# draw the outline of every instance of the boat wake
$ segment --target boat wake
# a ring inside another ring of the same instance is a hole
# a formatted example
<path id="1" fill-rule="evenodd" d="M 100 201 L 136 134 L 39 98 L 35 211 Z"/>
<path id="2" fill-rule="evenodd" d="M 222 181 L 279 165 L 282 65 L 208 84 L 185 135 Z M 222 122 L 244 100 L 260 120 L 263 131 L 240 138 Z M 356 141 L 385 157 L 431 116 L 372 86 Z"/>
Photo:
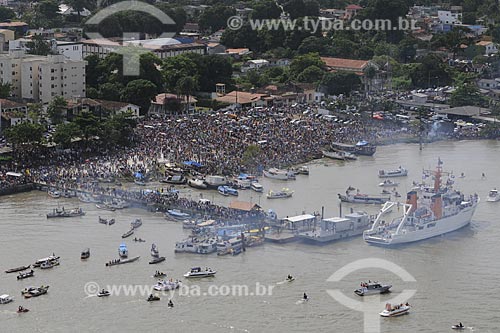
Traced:
<path id="1" fill-rule="evenodd" d="M 308 302 L 308 299 L 301 299 L 297 301 L 296 300 L 295 304 L 304 304 Z"/>

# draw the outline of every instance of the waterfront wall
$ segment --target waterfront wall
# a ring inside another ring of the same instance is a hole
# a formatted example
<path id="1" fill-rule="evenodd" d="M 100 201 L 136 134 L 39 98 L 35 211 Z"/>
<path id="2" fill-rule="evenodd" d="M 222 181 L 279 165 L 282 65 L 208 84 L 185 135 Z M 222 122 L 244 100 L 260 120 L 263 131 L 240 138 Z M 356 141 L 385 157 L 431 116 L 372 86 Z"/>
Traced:
<path id="1" fill-rule="evenodd" d="M 35 189 L 35 185 L 33 183 L 29 183 L 27 184 L 22 184 L 0 189 L 0 196 L 10 195 L 18 193 L 27 192 L 32 190 Z"/>

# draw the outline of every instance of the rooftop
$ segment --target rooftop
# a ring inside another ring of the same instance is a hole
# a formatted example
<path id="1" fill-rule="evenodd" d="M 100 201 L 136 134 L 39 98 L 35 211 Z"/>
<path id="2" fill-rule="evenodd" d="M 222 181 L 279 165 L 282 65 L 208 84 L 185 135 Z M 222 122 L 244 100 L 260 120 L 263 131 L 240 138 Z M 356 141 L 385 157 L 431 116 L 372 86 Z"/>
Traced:
<path id="1" fill-rule="evenodd" d="M 325 57 L 321 57 L 321 59 L 325 64 L 328 67 L 332 69 L 346 69 L 350 70 L 361 71 L 368 65 L 369 61 L 367 60 L 359 60 L 340 58 Z"/>
<path id="2" fill-rule="evenodd" d="M 230 203 L 229 208 L 239 210 L 246 211 L 259 210 L 261 207 L 259 205 L 249 202 L 238 201 L 234 201 Z"/>

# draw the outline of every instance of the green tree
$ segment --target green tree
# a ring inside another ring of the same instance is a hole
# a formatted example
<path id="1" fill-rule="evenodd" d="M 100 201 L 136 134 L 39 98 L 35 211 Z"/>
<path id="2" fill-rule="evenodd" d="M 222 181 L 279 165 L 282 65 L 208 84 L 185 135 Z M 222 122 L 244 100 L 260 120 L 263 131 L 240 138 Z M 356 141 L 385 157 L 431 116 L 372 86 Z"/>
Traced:
<path id="1" fill-rule="evenodd" d="M 12 87 L 10 83 L 0 83 L 0 98 L 6 98 L 10 97 Z"/>
<path id="2" fill-rule="evenodd" d="M 186 98 L 187 103 L 186 104 L 186 112 L 190 111 L 189 110 L 190 100 L 190 95 L 195 91 L 198 89 L 198 83 L 196 78 L 190 77 L 182 77 L 177 83 L 177 85 L 176 90 L 179 95 L 184 95 Z"/>
<path id="3" fill-rule="evenodd" d="M 43 108 L 42 104 L 38 103 L 28 103 L 27 105 L 28 111 L 27 109 L 28 118 L 34 123 L 42 123 L 43 119 Z"/>
<path id="4" fill-rule="evenodd" d="M 68 106 L 66 101 L 63 97 L 59 96 L 56 96 L 49 104 L 47 109 L 47 113 L 52 124 L 60 124 L 63 120 L 66 113 L 67 107 Z"/>
<path id="5" fill-rule="evenodd" d="M 329 95 L 338 95 L 342 94 L 347 95 L 353 91 L 358 90 L 361 86 L 361 81 L 358 75 L 354 73 L 350 72 L 339 71 L 332 73 L 326 73 L 322 79 L 321 84 L 326 90 Z"/>
<path id="6" fill-rule="evenodd" d="M 25 146 L 29 147 L 41 143 L 43 138 L 44 128 L 41 124 L 33 124 L 29 122 L 21 122 L 9 128 L 5 132 L 6 137 L 17 149 Z"/>
<path id="7" fill-rule="evenodd" d="M 413 67 L 409 75 L 412 81 L 413 86 L 421 88 L 437 86 L 443 86 L 448 85 L 452 83 L 451 77 L 447 71 L 447 67 L 445 63 L 438 57 L 434 55 L 429 55 L 421 59 L 421 63 Z"/>
<path id="8" fill-rule="evenodd" d="M 476 106 L 484 106 L 486 102 L 485 98 L 479 91 L 478 87 L 473 83 L 463 83 L 458 85 L 455 90 L 452 94 L 450 98 L 450 103 L 451 107 L 455 107 L 471 105 Z"/>
<path id="9" fill-rule="evenodd" d="M 7 20 L 15 18 L 16 15 L 14 11 L 10 8 L 2 6 L 0 6 L 0 22 L 3 22 Z"/>
<path id="10" fill-rule="evenodd" d="M 128 102 L 138 105 L 143 113 L 146 113 L 148 110 L 151 102 L 156 95 L 157 89 L 156 85 L 148 80 L 138 79 L 139 80 L 130 81 L 127 85 L 122 92 L 122 100 Z"/>
<path id="11" fill-rule="evenodd" d="M 100 83 L 100 79 L 102 75 L 101 72 L 100 64 L 101 60 L 97 54 L 93 54 L 91 55 L 90 55 L 85 58 L 86 64 L 85 72 L 86 76 L 86 85 L 92 87 L 97 88 L 98 84 Z"/>
<path id="12" fill-rule="evenodd" d="M 261 149 L 258 145 L 250 144 L 252 145 L 248 145 L 243 154 L 242 159 L 242 164 L 249 168 L 256 167 L 258 164 L 258 159 L 261 153 Z"/>
<path id="13" fill-rule="evenodd" d="M 133 132 L 137 122 L 133 119 L 132 114 L 124 113 L 109 118 L 103 123 L 102 128 L 101 135 L 100 133 L 101 140 L 105 145 L 111 148 L 117 146 L 128 146 L 132 141 Z"/>
<path id="14" fill-rule="evenodd" d="M 74 118 L 74 124 L 78 127 L 81 132 L 81 134 L 86 142 L 87 142 L 93 137 L 101 135 L 100 127 L 100 123 L 99 118 L 94 115 L 93 113 L 89 112 L 82 112 Z"/>
<path id="15" fill-rule="evenodd" d="M 227 20 L 232 16 L 236 16 L 236 11 L 233 7 L 227 6 L 223 4 L 217 4 L 208 8 L 203 11 L 198 20 L 199 25 L 202 30 L 208 31 L 212 33 L 220 29 L 227 27 Z"/>
<path id="16" fill-rule="evenodd" d="M 167 91 L 174 92 L 176 88 L 178 82 L 181 78 L 186 76 L 195 77 L 198 75 L 198 69 L 195 61 L 188 56 L 187 54 L 166 58 L 163 63 L 162 70 L 162 74 L 163 74 Z"/>
<path id="17" fill-rule="evenodd" d="M 281 13 L 281 9 L 277 6 L 276 1 L 270 0 L 263 0 L 261 1 L 253 1 L 251 6 L 253 10 L 250 14 L 251 19 L 255 20 L 270 19 L 276 19 L 280 17 Z"/>
<path id="18" fill-rule="evenodd" d="M 78 137 L 82 136 L 82 131 L 76 123 L 64 123 L 58 124 L 52 138 L 54 142 L 64 148 L 68 148 L 71 144 L 71 140 Z"/>
<path id="19" fill-rule="evenodd" d="M 313 65 L 308 67 L 297 76 L 297 80 L 300 82 L 304 82 L 309 83 L 319 82 L 324 74 L 324 71 L 320 68 L 317 66 Z"/>
<path id="20" fill-rule="evenodd" d="M 110 83 L 105 83 L 100 85 L 98 91 L 98 95 L 100 99 L 108 100 L 113 101 L 120 101 L 123 88 L 124 88 L 122 84 L 118 83 L 114 83 L 108 82 Z"/>
<path id="21" fill-rule="evenodd" d="M 307 68 L 311 66 L 315 66 L 321 69 L 323 69 L 325 66 L 319 55 L 316 53 L 310 53 L 304 55 L 298 56 L 293 59 L 290 65 L 290 73 L 292 77 L 297 77 Z"/>
<path id="22" fill-rule="evenodd" d="M 297 51 L 301 54 L 311 53 L 316 52 L 314 53 L 324 54 L 328 40 L 323 37 L 311 36 L 302 40 L 302 41 Z"/>
<path id="23" fill-rule="evenodd" d="M 289 14 L 291 19 L 294 19 L 307 16 L 315 17 L 319 16 L 319 5 L 317 1 L 313 0 L 290 0 L 285 2 L 283 6 L 285 12 Z"/>
<path id="24" fill-rule="evenodd" d="M 45 56 L 52 54 L 52 49 L 50 43 L 44 39 L 42 35 L 36 35 L 32 37 L 31 41 L 27 42 L 26 44 L 27 50 L 28 48 L 27 53 L 30 54 Z"/>

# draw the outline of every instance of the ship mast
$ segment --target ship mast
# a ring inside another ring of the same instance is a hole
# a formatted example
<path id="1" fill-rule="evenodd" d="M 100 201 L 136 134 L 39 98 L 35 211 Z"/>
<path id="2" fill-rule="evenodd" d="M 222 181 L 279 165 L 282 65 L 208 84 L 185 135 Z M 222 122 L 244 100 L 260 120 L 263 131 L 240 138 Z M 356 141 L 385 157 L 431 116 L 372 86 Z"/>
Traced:
<path id="1" fill-rule="evenodd" d="M 436 170 L 424 170 L 424 173 L 432 175 L 434 178 L 434 193 L 438 193 L 441 187 L 441 182 L 443 174 L 444 175 L 448 175 L 451 173 L 443 171 L 442 166 L 443 163 L 439 157 L 438 159 L 438 164 L 436 168 Z"/>

